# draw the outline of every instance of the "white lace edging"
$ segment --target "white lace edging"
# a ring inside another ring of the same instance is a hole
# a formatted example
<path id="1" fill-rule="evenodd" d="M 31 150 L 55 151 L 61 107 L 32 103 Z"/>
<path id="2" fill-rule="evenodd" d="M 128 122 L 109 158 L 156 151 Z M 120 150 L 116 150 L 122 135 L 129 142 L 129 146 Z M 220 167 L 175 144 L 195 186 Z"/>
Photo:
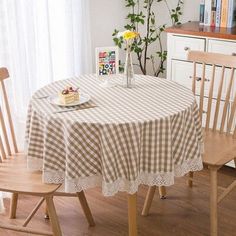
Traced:
<path id="1" fill-rule="evenodd" d="M 114 196 L 117 192 L 122 191 L 126 192 L 130 194 L 133 194 L 138 191 L 138 188 L 140 184 L 151 186 L 169 186 L 174 184 L 174 177 L 178 177 L 183 176 L 190 171 L 197 171 L 202 170 L 203 166 L 201 159 L 194 159 L 186 161 L 181 165 L 175 166 L 174 171 L 167 173 L 149 173 L 141 172 L 138 177 L 133 182 L 123 178 L 120 178 L 110 183 L 104 181 L 102 176 L 98 175 L 86 177 L 82 177 L 77 179 L 69 179 L 65 178 L 65 173 L 58 171 L 44 171 L 43 175 L 43 179 L 45 183 L 64 183 L 64 191 L 72 193 L 77 192 L 91 188 L 101 186 L 102 188 L 102 192 L 104 196 Z"/>
<path id="2" fill-rule="evenodd" d="M 184 161 L 184 163 L 180 165 L 176 165 L 174 168 L 175 177 L 179 177 L 183 176 L 189 172 L 191 171 L 195 172 L 193 171 L 199 171 L 203 169 L 203 163 L 200 157 L 199 159 L 195 159 Z"/>

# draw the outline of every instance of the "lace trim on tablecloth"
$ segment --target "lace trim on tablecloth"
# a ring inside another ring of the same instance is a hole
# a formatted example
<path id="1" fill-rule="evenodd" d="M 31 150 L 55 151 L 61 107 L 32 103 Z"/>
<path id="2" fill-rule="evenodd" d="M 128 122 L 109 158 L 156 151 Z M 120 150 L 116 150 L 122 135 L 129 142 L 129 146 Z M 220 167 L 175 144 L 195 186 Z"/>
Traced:
<path id="1" fill-rule="evenodd" d="M 145 172 L 140 173 L 136 180 L 132 181 L 127 180 L 122 178 L 115 180 L 114 182 L 108 183 L 104 181 L 101 175 L 87 177 L 83 177 L 76 179 L 65 179 L 65 173 L 58 171 L 44 171 L 43 175 L 43 179 L 45 183 L 64 183 L 65 188 L 64 189 L 65 192 L 71 192 L 69 193 L 78 192 L 91 188 L 99 186 L 103 187 L 102 188 L 102 192 L 104 196 L 114 196 L 117 192 L 122 191 L 126 192 L 130 194 L 133 194 L 138 191 L 138 188 L 140 184 L 151 186 L 169 186 L 174 184 L 174 177 L 178 177 L 183 176 L 190 171 L 197 171 L 202 170 L 203 166 L 201 159 L 193 159 L 185 161 L 182 165 L 175 166 L 174 171 L 170 173 L 143 173 Z"/>

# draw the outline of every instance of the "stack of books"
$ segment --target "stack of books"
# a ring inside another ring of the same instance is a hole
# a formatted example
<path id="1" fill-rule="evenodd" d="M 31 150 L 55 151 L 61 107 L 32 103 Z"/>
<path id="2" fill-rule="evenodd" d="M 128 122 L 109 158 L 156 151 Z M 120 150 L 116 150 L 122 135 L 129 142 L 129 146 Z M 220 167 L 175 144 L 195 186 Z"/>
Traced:
<path id="1" fill-rule="evenodd" d="M 236 24 L 236 0 L 200 0 L 200 24 L 203 25 L 214 27 L 224 27 L 231 28 L 235 26 Z"/>

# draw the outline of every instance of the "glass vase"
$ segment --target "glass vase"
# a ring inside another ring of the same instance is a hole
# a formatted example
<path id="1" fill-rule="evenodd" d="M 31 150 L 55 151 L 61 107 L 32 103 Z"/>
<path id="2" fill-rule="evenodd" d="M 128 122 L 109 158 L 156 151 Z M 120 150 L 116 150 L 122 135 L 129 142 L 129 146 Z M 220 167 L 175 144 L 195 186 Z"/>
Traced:
<path id="1" fill-rule="evenodd" d="M 135 86 L 134 73 L 132 59 L 131 51 L 130 46 L 128 46 L 126 52 L 126 57 L 124 69 L 124 87 L 127 88 L 133 88 Z"/>

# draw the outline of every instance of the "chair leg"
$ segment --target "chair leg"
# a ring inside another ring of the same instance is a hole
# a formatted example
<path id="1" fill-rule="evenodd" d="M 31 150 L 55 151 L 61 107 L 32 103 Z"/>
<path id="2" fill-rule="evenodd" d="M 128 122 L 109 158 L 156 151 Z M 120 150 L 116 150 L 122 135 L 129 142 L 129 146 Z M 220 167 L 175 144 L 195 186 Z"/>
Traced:
<path id="1" fill-rule="evenodd" d="M 13 193 L 11 198 L 10 207 L 9 217 L 10 219 L 14 219 L 16 218 L 16 214 L 18 199 L 18 193 Z"/>
<path id="2" fill-rule="evenodd" d="M 160 199 L 166 199 L 166 187 L 164 186 L 159 186 L 159 191 Z"/>
<path id="3" fill-rule="evenodd" d="M 128 215 L 129 231 L 129 236 L 135 236 L 139 235 L 137 233 L 137 193 L 133 194 L 128 194 Z"/>
<path id="4" fill-rule="evenodd" d="M 53 235 L 56 236 L 62 236 L 62 234 L 60 226 L 56 212 L 53 200 L 53 196 L 51 195 L 45 197 L 46 202 L 49 215 L 52 227 Z"/>
<path id="5" fill-rule="evenodd" d="M 148 188 L 148 190 L 145 201 L 143 208 L 142 213 L 143 216 L 147 216 L 149 212 L 152 202 L 155 192 L 156 188 L 156 186 L 152 186 Z"/>
<path id="6" fill-rule="evenodd" d="M 193 186 L 193 180 L 194 172 L 190 171 L 189 174 L 188 183 L 188 185 L 191 189 Z"/>
<path id="7" fill-rule="evenodd" d="M 82 192 L 78 192 L 77 195 L 78 197 L 82 208 L 88 222 L 89 226 L 95 226 L 95 223 L 90 209 L 85 196 L 84 191 L 80 191 Z"/>
<path id="8" fill-rule="evenodd" d="M 32 211 L 28 216 L 26 220 L 25 221 L 22 226 L 25 227 L 26 227 L 31 220 L 34 216 L 42 204 L 42 203 L 46 200 L 42 197 L 35 207 Z"/>
<path id="9" fill-rule="evenodd" d="M 49 215 L 47 205 L 46 203 L 45 207 L 44 218 L 45 220 L 49 220 Z"/>
<path id="10" fill-rule="evenodd" d="M 210 172 L 210 222 L 211 226 L 210 227 L 211 236 L 217 236 L 218 232 L 217 233 L 218 229 L 217 208 L 217 174 L 218 168 L 209 166 Z"/>

